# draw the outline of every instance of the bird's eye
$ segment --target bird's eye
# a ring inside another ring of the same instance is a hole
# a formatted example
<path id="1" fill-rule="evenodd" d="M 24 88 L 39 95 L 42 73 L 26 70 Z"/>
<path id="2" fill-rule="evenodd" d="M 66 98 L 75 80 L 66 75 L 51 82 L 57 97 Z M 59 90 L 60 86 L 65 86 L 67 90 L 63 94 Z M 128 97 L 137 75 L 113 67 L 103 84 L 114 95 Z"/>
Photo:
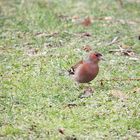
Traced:
<path id="1" fill-rule="evenodd" d="M 96 57 L 98 57 L 102 56 L 99 52 L 98 54 L 97 52 Z"/>

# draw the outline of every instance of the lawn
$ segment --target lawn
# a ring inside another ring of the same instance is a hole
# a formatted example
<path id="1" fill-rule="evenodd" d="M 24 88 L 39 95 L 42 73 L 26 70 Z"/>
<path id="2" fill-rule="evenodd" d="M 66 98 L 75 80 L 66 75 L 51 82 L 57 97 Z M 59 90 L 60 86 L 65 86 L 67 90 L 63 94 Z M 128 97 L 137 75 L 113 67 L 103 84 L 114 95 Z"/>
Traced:
<path id="1" fill-rule="evenodd" d="M 27 0 L 0 0 L 0 77 L 1 81 L 0 88 L 0 139 L 4 140 L 31 139 L 43 139 L 56 140 L 60 139 L 73 140 L 94 140 L 128 139 L 133 140 L 140 139 L 140 9 L 140 2 L 137 0 L 124 0 L 123 5 L 117 0 Z M 93 90 L 93 94 L 86 98 L 79 98 L 79 95 L 83 93 L 83 89 L 78 86 L 68 74 L 67 71 L 72 65 L 80 59 L 85 58 L 90 53 L 88 49 L 102 53 L 105 59 L 100 64 L 100 72 L 96 79 L 91 82 L 91 86 Z M 84 23 L 88 17 L 90 23 L 86 26 Z"/>

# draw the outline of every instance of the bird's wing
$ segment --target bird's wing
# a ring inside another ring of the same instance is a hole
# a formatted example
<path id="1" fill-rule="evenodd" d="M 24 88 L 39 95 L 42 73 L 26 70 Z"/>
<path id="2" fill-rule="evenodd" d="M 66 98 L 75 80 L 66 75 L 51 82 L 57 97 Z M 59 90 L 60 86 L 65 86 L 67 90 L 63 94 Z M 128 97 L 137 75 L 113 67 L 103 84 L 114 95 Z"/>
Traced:
<path id="1" fill-rule="evenodd" d="M 75 72 L 75 70 L 78 66 L 79 68 L 79 65 L 83 64 L 83 60 L 80 61 L 73 66 L 68 70 L 69 74 L 73 75 Z"/>

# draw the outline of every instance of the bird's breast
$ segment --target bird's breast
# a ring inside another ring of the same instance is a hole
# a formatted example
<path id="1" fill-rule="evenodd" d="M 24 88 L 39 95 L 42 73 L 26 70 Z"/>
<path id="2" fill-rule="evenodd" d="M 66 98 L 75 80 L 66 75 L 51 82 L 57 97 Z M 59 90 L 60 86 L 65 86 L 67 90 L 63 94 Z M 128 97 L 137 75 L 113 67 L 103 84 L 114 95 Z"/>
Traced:
<path id="1" fill-rule="evenodd" d="M 76 69 L 75 74 L 75 80 L 81 83 L 87 83 L 94 79 L 97 75 L 99 71 L 99 69 L 98 65 L 84 64 L 85 65 L 81 65 Z"/>

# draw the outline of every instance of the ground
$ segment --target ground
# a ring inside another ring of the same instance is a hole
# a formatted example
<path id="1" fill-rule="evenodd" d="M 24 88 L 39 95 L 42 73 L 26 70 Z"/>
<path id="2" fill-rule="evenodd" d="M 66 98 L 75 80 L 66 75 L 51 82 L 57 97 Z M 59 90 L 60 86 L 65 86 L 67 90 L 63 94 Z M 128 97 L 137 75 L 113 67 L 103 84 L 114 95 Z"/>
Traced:
<path id="1" fill-rule="evenodd" d="M 138 0 L 124 0 L 122 4 L 117 0 L 64 0 L 0 0 L 0 7 L 0 72 L 1 85 L 0 102 L 0 139 L 4 140 L 19 139 L 63 139 L 72 140 L 87 139 L 91 140 L 96 139 L 140 139 L 140 58 L 140 4 Z M 90 83 L 94 91 L 90 97 L 84 98 L 78 98 L 83 91 L 73 80 L 66 71 L 78 60 L 86 57 L 90 50 L 102 53 L 105 59 L 100 64 L 100 70 L 99 74 L 95 80 Z M 89 20 L 87 25 L 86 19 Z"/>

